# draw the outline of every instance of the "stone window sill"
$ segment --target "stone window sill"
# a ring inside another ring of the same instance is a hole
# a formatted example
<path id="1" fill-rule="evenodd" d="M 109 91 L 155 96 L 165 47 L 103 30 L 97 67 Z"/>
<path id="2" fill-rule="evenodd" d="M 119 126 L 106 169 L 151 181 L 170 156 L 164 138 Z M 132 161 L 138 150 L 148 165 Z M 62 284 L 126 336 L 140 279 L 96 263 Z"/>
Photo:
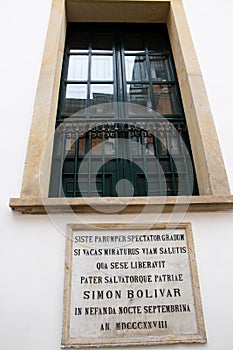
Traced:
<path id="1" fill-rule="evenodd" d="M 196 196 L 190 197 L 186 196 L 176 197 L 135 197 L 131 198 L 123 197 L 112 198 L 114 197 L 96 198 L 15 198 L 11 198 L 9 205 L 15 211 L 24 214 L 46 214 L 77 213 L 98 213 L 107 214 L 142 213 L 153 213 L 158 212 L 162 213 L 181 212 L 206 212 L 229 211 L 233 210 L 233 195 L 227 195 L 225 196 Z"/>

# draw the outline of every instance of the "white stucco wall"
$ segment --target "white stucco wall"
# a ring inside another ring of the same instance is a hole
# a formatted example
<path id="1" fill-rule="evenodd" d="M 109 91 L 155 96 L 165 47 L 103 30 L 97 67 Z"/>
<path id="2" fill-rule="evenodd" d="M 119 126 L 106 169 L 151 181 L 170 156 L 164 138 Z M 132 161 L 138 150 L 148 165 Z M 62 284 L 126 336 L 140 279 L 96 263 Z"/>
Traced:
<path id="1" fill-rule="evenodd" d="M 52 217 L 42 216 L 22 216 L 11 211 L 8 206 L 9 198 L 19 196 L 25 156 L 34 100 L 48 21 L 51 0 L 32 1 L 28 0 L 17 1 L 13 0 L 1 4 L 0 18 L 1 58 L 0 62 L 1 92 L 0 107 L 1 115 L 1 132 L 0 143 L 1 151 L 0 244 L 0 268 L 1 272 L 0 305 L 0 350 L 58 350 L 60 345 L 62 322 L 64 246 L 65 241 L 64 232 L 66 223 L 80 220 L 84 222 L 119 222 L 119 216 L 109 216 L 83 215 L 75 218 L 67 215 L 61 215 Z M 186 215 L 183 220 L 192 222 L 208 341 L 207 345 L 187 345 L 155 346 L 157 350 L 180 349 L 231 350 L 233 346 L 232 330 L 233 318 L 233 302 L 232 298 L 233 280 L 232 276 L 233 256 L 233 213 L 196 213 Z M 232 0 L 183 0 L 194 42 L 204 78 L 231 186 L 233 193 L 233 163 L 232 159 L 233 139 L 232 135 L 233 121 L 232 95 L 233 65 L 232 17 L 233 5 Z M 148 215 L 142 219 L 149 222 L 155 221 L 153 215 Z M 121 220 L 134 221 L 134 216 L 122 216 Z M 170 217 L 162 216 L 159 220 L 164 221 Z"/>

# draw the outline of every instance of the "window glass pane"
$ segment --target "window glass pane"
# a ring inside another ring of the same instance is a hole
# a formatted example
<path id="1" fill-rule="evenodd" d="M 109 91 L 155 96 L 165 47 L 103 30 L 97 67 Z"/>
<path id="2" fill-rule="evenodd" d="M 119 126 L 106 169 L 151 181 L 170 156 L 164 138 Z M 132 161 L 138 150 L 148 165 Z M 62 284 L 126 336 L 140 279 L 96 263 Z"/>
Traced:
<path id="1" fill-rule="evenodd" d="M 152 104 L 150 94 L 150 88 L 148 84 L 128 84 L 127 86 L 127 90 L 128 102 L 140 105 L 141 106 L 148 107 L 146 108 L 152 109 Z"/>
<path id="2" fill-rule="evenodd" d="M 111 84 L 91 84 L 91 90 L 90 99 L 98 103 L 108 102 L 112 101 L 113 97 L 113 85 Z"/>
<path id="3" fill-rule="evenodd" d="M 88 56 L 80 55 L 76 56 L 70 56 L 69 60 L 68 73 L 67 79 L 70 80 L 81 80 L 86 81 L 88 78 Z"/>
<path id="4" fill-rule="evenodd" d="M 147 33 L 145 37 L 146 45 L 148 46 L 148 50 L 164 51 L 169 50 L 169 41 L 167 33 L 166 26 L 164 27 L 159 29 L 150 33 Z"/>
<path id="5" fill-rule="evenodd" d="M 144 152 L 148 155 L 154 155 L 155 152 L 154 139 L 151 135 L 151 137 L 148 137 L 148 136 L 144 138 L 144 143 L 146 148 L 146 152 Z"/>
<path id="6" fill-rule="evenodd" d="M 129 81 L 141 81 L 148 80 L 148 76 L 146 66 L 146 57 L 144 56 L 125 56 L 125 62 L 126 80 Z"/>
<path id="7" fill-rule="evenodd" d="M 74 156 L 75 154 L 75 140 L 74 135 L 70 135 L 68 139 L 68 136 L 65 141 L 65 145 L 64 150 L 65 148 L 65 154 L 69 156 Z M 63 170 L 64 172 L 64 168 L 63 166 Z"/>
<path id="8" fill-rule="evenodd" d="M 91 143 L 92 151 L 91 149 L 91 154 L 94 155 L 102 155 L 103 153 L 103 147 L 102 138 L 96 137 L 97 138 L 92 138 Z"/>
<path id="9" fill-rule="evenodd" d="M 172 73 L 170 69 L 170 65 L 167 57 L 165 56 L 151 56 L 149 57 L 150 61 L 151 74 L 152 80 L 161 81 L 173 80 L 173 78 Z"/>
<path id="10" fill-rule="evenodd" d="M 66 197 L 73 197 L 73 189 L 74 187 L 73 180 L 72 176 L 68 176 L 63 174 L 63 190 L 64 192 Z"/>
<path id="11" fill-rule="evenodd" d="M 83 136 L 83 138 L 79 138 L 78 141 L 78 152 L 79 156 L 81 156 L 85 155 L 85 146 L 86 140 Z"/>
<path id="12" fill-rule="evenodd" d="M 111 55 L 112 54 L 112 50 L 102 50 L 98 49 L 100 50 L 92 50 L 92 54 L 98 54 L 101 55 L 99 54 L 106 55 Z"/>
<path id="13" fill-rule="evenodd" d="M 95 106 L 97 107 L 91 107 L 90 112 L 92 114 L 112 114 L 113 112 L 113 107 L 111 102 L 113 102 L 113 85 L 111 84 L 91 84 L 90 95 L 90 106 Z M 99 105 L 98 108 L 96 105 Z M 107 104 L 110 103 L 109 105 Z"/>
<path id="14" fill-rule="evenodd" d="M 76 49 L 71 49 L 69 50 L 70 54 L 88 54 L 88 50 Z"/>
<path id="15" fill-rule="evenodd" d="M 69 39 L 68 37 L 69 42 L 69 46 L 71 50 L 88 50 L 89 46 L 89 36 L 87 32 L 80 32 L 80 31 L 75 24 L 71 23 L 69 23 L 68 26 L 70 27 L 68 31 L 69 33 Z"/>
<path id="16" fill-rule="evenodd" d="M 63 104 L 62 109 L 62 113 L 67 113 L 72 114 L 86 108 L 87 90 L 87 85 L 85 84 L 68 84 L 66 88 L 66 97 Z"/>
<path id="17" fill-rule="evenodd" d="M 91 44 L 92 46 L 92 50 L 100 51 L 104 50 L 107 51 L 111 50 L 112 52 L 113 44 L 113 35 L 112 33 L 100 32 L 96 32 L 92 34 L 92 40 Z"/>
<path id="18" fill-rule="evenodd" d="M 78 99 L 86 99 L 87 93 L 87 85 L 85 84 L 67 84 L 66 93 L 66 97 L 67 99 L 71 98 Z"/>
<path id="19" fill-rule="evenodd" d="M 166 84 L 163 84 L 159 85 L 155 85 L 154 84 L 153 89 L 155 104 L 155 108 L 158 113 L 165 114 L 176 114 L 181 113 L 180 107 L 179 107 L 177 94 L 175 88 L 175 86 Z"/>
<path id="20" fill-rule="evenodd" d="M 104 147 L 104 154 L 107 155 L 116 155 L 116 142 L 115 138 L 112 138 L 108 137 L 110 138 L 105 138 Z"/>
<path id="21" fill-rule="evenodd" d="M 91 80 L 98 80 L 102 81 L 107 80 L 113 80 L 113 60 L 112 56 L 105 56 L 99 55 L 97 56 L 92 56 L 91 67 Z"/>
<path id="22" fill-rule="evenodd" d="M 124 36 L 124 49 L 126 54 L 129 53 L 136 54 L 145 53 L 145 49 L 143 37 L 142 38 L 141 34 L 135 32 L 133 33 L 126 33 Z"/>

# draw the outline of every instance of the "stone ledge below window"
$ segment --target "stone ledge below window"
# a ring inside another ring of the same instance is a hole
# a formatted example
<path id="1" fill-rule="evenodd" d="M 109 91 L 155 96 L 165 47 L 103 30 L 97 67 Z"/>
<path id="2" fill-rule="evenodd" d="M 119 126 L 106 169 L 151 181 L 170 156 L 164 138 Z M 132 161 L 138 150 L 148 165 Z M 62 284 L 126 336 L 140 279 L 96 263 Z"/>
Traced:
<path id="1" fill-rule="evenodd" d="M 12 210 L 24 214 L 47 214 L 78 213 L 124 214 L 129 213 L 149 213 L 194 212 L 206 212 L 229 211 L 233 211 L 233 195 L 228 195 L 226 196 L 196 196 L 190 197 L 186 196 L 176 197 L 135 197 L 131 198 L 124 197 L 85 198 L 11 198 L 9 204 Z"/>

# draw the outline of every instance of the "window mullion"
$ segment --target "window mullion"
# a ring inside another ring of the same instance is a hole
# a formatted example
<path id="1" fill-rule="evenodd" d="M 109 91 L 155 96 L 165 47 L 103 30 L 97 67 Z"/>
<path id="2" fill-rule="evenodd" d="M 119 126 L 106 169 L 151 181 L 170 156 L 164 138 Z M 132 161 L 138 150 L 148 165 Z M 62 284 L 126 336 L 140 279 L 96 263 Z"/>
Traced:
<path id="1" fill-rule="evenodd" d="M 116 37 L 116 74 L 117 94 L 117 102 L 119 102 L 118 107 L 118 118 L 123 119 L 121 118 L 126 118 L 127 112 L 127 111 L 124 104 L 127 100 L 125 71 L 124 66 L 124 54 L 123 41 L 122 34 L 117 32 Z"/>
<path id="2" fill-rule="evenodd" d="M 120 77 L 121 81 L 122 100 L 123 102 L 127 102 L 127 90 L 126 75 L 125 66 L 125 62 L 124 45 L 123 36 L 121 33 L 120 48 L 120 56 L 121 70 L 120 74 L 121 73 Z M 129 111 L 124 111 L 127 112 Z"/>

